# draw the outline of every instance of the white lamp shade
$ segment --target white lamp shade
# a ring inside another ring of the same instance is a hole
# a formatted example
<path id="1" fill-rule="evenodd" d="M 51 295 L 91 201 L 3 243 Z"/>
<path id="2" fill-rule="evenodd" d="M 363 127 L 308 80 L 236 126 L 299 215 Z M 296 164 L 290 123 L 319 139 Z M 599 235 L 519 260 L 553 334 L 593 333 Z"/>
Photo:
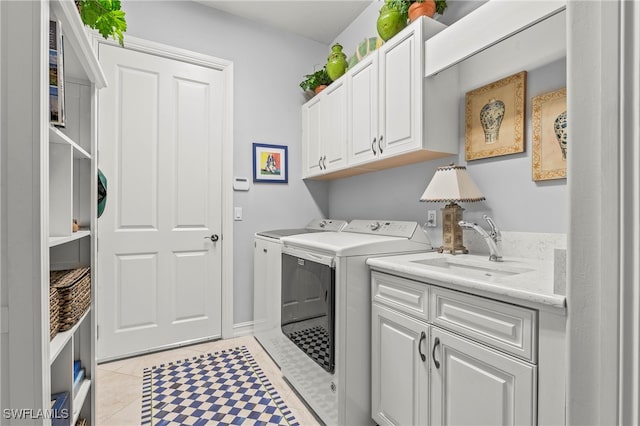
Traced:
<path id="1" fill-rule="evenodd" d="M 479 189 L 466 170 L 466 167 L 452 164 L 448 166 L 439 167 L 436 171 L 431 181 L 419 201 L 438 202 L 472 202 L 485 200 L 484 196 Z"/>

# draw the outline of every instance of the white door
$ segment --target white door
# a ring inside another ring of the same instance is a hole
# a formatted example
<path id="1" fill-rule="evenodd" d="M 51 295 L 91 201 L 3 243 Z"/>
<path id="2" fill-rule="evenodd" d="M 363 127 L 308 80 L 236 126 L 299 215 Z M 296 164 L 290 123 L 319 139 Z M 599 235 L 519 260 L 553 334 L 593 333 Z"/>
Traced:
<path id="1" fill-rule="evenodd" d="M 100 43 L 98 55 L 110 86 L 99 93 L 98 122 L 99 167 L 109 181 L 106 209 L 98 221 L 98 359 L 110 359 L 204 338 L 221 336 L 221 204 L 221 159 L 223 96 L 223 77 L 221 71 Z"/>
<path id="2" fill-rule="evenodd" d="M 303 177 L 309 177 L 322 174 L 320 130 L 321 132 L 320 112 L 322 95 L 316 95 L 316 97 L 307 103 L 302 108 L 303 146 Z"/>
<path id="3" fill-rule="evenodd" d="M 379 138 L 378 129 L 378 52 L 373 52 L 356 65 L 349 73 L 349 100 L 350 104 L 348 109 L 350 129 L 348 147 L 348 161 L 351 165 L 370 161 L 376 157 L 379 150 L 378 142 Z"/>
<path id="4" fill-rule="evenodd" d="M 321 141 L 322 167 L 326 170 L 335 170 L 340 168 L 346 163 L 347 143 L 347 115 L 346 111 L 347 105 L 347 93 L 345 84 L 346 80 L 343 78 L 335 82 L 325 89 L 326 93 L 321 102 Z"/>
<path id="5" fill-rule="evenodd" d="M 372 304 L 372 352 L 371 356 L 372 370 L 372 418 L 380 425 L 427 425 L 429 420 L 428 413 L 428 387 L 429 371 L 428 346 L 429 325 L 395 312 L 383 306 Z"/>
<path id="6" fill-rule="evenodd" d="M 536 425 L 537 367 L 442 330 L 436 327 L 431 328 L 431 346 L 428 353 L 431 354 L 431 424 L 444 426 L 453 425 Z"/>
<path id="7" fill-rule="evenodd" d="M 402 37 L 392 39 L 379 48 L 379 95 L 380 103 L 379 112 L 380 140 L 380 155 L 394 155 L 422 145 L 422 141 L 418 137 L 419 130 L 418 125 L 422 120 L 420 114 L 422 67 L 417 61 L 420 56 L 419 49 L 424 47 L 417 41 L 422 40 L 420 34 L 415 33 L 420 31 L 420 26 L 413 26 L 413 30 L 404 32 Z"/>

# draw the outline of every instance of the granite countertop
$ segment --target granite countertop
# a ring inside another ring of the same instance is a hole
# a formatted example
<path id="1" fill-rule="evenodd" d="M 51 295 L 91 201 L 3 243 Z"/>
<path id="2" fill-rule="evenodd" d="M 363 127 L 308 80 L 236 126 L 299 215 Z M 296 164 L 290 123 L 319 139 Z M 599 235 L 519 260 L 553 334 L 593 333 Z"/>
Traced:
<path id="1" fill-rule="evenodd" d="M 368 258 L 367 263 L 372 269 L 436 285 L 522 305 L 536 307 L 566 310 L 566 296 L 554 293 L 554 265 L 552 261 L 509 257 L 505 257 L 502 262 L 490 262 L 486 255 L 453 255 L 434 252 Z"/>

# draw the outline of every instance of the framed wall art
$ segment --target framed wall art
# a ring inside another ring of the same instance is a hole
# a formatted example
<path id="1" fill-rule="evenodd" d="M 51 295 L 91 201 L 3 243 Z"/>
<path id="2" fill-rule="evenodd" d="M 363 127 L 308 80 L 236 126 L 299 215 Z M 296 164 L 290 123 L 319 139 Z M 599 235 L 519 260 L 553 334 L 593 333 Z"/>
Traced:
<path id="1" fill-rule="evenodd" d="M 257 143 L 253 143 L 253 182 L 260 182 L 283 183 L 288 183 L 288 146 L 272 145 Z"/>
<path id="2" fill-rule="evenodd" d="M 532 164 L 532 177 L 534 181 L 566 178 L 567 129 L 566 87 L 555 91 L 542 94 L 532 99 L 532 123 L 533 141 Z"/>
<path id="3" fill-rule="evenodd" d="M 465 156 L 467 161 L 524 152 L 524 143 L 526 79 L 526 70 L 470 91 L 466 95 L 465 124 Z"/>

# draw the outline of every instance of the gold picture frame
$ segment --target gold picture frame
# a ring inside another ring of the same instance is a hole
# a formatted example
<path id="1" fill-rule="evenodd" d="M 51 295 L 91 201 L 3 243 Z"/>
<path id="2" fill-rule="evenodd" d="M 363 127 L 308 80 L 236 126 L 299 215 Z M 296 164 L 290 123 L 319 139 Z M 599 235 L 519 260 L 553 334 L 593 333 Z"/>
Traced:
<path id="1" fill-rule="evenodd" d="M 566 178 L 567 125 L 566 87 L 558 90 L 542 94 L 532 99 L 532 129 L 533 133 L 532 166 L 532 177 L 534 181 L 558 179 Z"/>
<path id="2" fill-rule="evenodd" d="M 465 157 L 467 161 L 523 152 L 525 148 L 524 137 L 525 120 L 526 70 L 515 74 L 473 90 L 466 93 L 465 128 Z"/>

